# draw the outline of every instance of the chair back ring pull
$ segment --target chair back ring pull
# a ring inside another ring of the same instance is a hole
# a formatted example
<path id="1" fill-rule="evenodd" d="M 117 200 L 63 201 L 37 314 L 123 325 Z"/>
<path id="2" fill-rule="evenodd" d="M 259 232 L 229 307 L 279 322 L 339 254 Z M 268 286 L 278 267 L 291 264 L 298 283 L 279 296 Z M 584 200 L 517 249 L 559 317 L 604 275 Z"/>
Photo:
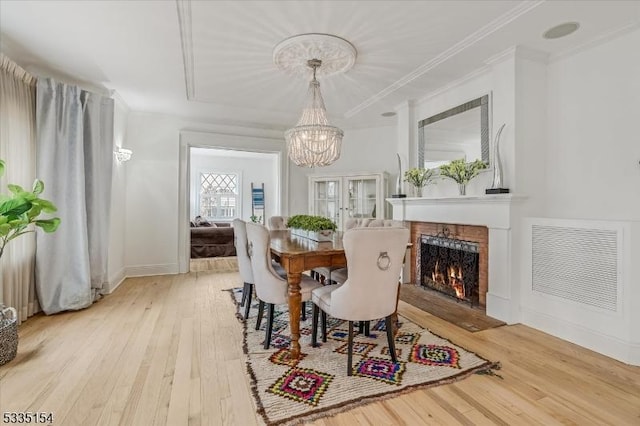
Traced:
<path id="1" fill-rule="evenodd" d="M 253 253 L 253 242 L 251 241 L 249 241 L 248 246 L 248 253 L 249 257 L 252 257 Z"/>
<path id="2" fill-rule="evenodd" d="M 380 270 L 384 271 L 388 270 L 391 265 L 391 260 L 387 252 L 380 252 L 380 254 L 377 260 L 377 266 Z"/>

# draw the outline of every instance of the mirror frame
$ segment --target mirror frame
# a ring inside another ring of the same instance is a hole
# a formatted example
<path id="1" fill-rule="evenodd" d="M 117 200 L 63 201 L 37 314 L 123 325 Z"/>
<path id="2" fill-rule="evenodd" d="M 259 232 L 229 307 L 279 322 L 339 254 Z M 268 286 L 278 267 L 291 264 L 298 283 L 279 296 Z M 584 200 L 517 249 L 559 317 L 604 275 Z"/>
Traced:
<path id="1" fill-rule="evenodd" d="M 487 94 L 425 119 L 418 122 L 418 128 L 419 132 L 418 139 L 418 167 L 424 167 L 424 162 L 426 143 L 424 139 L 424 127 L 430 124 L 478 107 L 480 107 L 481 141 L 481 158 L 490 168 L 490 155 L 489 126 L 489 95 Z"/>

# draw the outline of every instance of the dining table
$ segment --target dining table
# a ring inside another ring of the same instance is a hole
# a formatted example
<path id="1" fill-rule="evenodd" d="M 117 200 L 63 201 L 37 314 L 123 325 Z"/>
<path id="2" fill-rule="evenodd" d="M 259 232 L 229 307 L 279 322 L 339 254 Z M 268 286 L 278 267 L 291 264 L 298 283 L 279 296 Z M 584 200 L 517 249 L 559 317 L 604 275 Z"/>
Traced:
<path id="1" fill-rule="evenodd" d="M 318 267 L 329 266 L 345 267 L 347 265 L 345 253 L 342 242 L 343 232 L 334 232 L 331 241 L 317 241 L 307 238 L 291 234 L 289 230 L 271 230 L 270 235 L 270 249 L 272 257 L 284 268 L 287 274 L 289 319 L 291 333 L 290 354 L 290 359 L 300 359 L 301 354 L 300 337 L 300 320 L 302 305 L 300 287 L 301 277 L 304 272 Z"/>

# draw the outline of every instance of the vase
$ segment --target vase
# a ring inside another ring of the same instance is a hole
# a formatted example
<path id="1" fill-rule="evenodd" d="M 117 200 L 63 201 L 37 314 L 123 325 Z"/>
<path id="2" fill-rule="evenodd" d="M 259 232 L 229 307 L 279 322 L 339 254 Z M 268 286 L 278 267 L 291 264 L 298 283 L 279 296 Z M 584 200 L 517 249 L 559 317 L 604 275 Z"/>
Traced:
<path id="1" fill-rule="evenodd" d="M 415 193 L 415 197 L 419 198 L 422 197 L 423 187 L 419 186 L 414 186 Z"/>
<path id="2" fill-rule="evenodd" d="M 466 195 L 466 184 L 464 183 L 459 183 L 458 186 L 459 191 L 459 195 L 464 196 L 462 195 Z"/>

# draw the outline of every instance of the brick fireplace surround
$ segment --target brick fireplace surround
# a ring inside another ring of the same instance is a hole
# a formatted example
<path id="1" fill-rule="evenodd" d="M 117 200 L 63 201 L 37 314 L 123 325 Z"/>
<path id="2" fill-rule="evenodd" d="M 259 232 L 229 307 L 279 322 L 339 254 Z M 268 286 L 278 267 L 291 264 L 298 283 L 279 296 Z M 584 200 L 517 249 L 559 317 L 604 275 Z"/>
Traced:
<path id="1" fill-rule="evenodd" d="M 479 304 L 482 308 L 486 308 L 486 295 L 488 288 L 488 229 L 484 226 L 465 225 L 425 222 L 410 222 L 411 238 L 412 245 L 411 252 L 411 275 L 412 283 L 419 283 L 420 279 L 417 274 L 418 254 L 420 249 L 419 240 L 422 235 L 429 235 L 436 236 L 442 233 L 445 228 L 448 230 L 448 237 L 456 239 L 478 243 L 479 247 L 479 276 L 478 282 Z"/>
<path id="2" fill-rule="evenodd" d="M 444 223 L 457 238 L 482 244 L 480 256 L 480 305 L 484 306 L 487 315 L 511 324 L 520 322 L 520 305 L 519 271 L 513 250 L 517 245 L 514 239 L 514 230 L 519 217 L 517 203 L 524 198 L 513 194 L 495 194 L 497 195 L 461 196 L 430 198 L 387 198 L 392 207 L 392 218 L 411 224 L 412 242 L 416 242 L 419 233 L 436 234 L 441 231 L 441 227 Z M 412 277 L 415 282 L 416 248 L 411 253 Z"/>

